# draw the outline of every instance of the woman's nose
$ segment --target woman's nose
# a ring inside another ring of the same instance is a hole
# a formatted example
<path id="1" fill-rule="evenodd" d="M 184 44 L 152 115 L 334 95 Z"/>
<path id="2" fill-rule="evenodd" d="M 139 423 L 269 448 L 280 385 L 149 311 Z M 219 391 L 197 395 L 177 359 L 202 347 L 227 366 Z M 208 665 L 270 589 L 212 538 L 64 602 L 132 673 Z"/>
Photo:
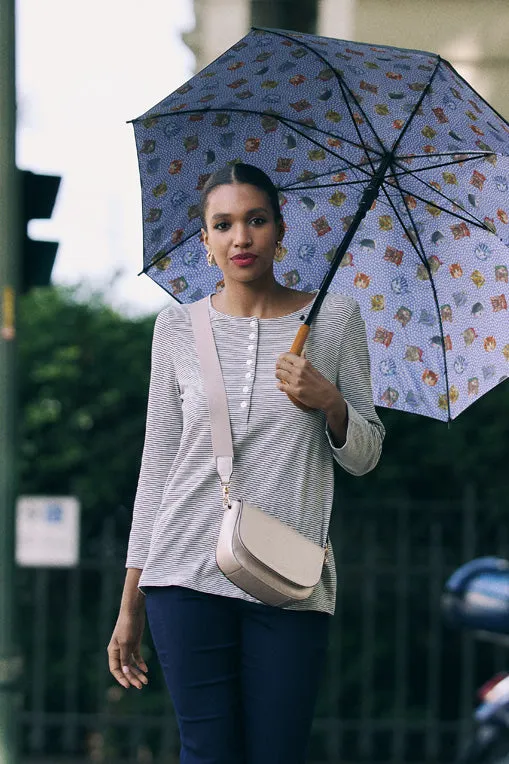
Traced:
<path id="1" fill-rule="evenodd" d="M 249 246 L 252 242 L 251 232 L 247 226 L 242 226 L 235 227 L 234 234 L 234 245 L 238 247 L 244 247 Z"/>

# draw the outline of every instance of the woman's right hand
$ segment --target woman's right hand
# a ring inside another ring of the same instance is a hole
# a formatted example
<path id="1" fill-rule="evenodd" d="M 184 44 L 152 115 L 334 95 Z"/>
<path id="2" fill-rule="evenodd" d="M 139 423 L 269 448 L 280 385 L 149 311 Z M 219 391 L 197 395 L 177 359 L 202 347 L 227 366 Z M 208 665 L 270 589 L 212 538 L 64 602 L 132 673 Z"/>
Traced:
<path id="1" fill-rule="evenodd" d="M 125 611 L 121 608 L 107 651 L 108 655 L 109 669 L 119 684 L 126 688 L 133 686 L 140 689 L 149 682 L 146 676 L 148 668 L 141 655 L 141 643 L 145 626 L 145 610 L 143 606 L 133 611 Z"/>

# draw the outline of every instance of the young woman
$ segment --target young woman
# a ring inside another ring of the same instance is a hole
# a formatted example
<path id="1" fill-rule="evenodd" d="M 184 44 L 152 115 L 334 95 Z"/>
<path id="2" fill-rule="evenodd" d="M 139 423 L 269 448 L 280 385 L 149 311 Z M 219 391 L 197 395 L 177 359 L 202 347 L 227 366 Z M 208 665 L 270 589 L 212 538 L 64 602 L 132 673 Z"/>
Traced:
<path id="1" fill-rule="evenodd" d="M 280 608 L 263 605 L 230 582 L 216 566 L 215 549 L 223 511 L 219 482 L 213 457 L 207 406 L 187 306 L 171 306 L 160 313 L 155 324 L 145 444 L 127 557 L 127 573 L 119 616 L 108 648 L 110 671 L 123 687 L 147 685 L 147 667 L 140 652 L 146 609 L 153 638 L 181 730 L 181 764 L 304 764 L 313 712 L 326 654 L 329 625 L 334 610 L 336 577 L 331 549 L 319 583 L 309 599 Z M 311 328 L 304 358 L 287 352 L 315 296 L 284 287 L 274 278 L 273 265 L 285 232 L 276 189 L 264 172 L 250 165 L 237 164 L 213 174 L 204 188 L 202 202 L 203 237 L 210 265 L 215 262 L 224 274 L 224 290 L 209 297 L 209 311 L 226 389 L 235 451 L 231 495 L 247 498 L 325 547 L 333 494 L 333 458 L 348 472 L 361 476 L 375 467 L 380 455 L 384 431 L 373 406 L 366 334 L 356 301 L 346 296 L 328 294 Z M 306 406 L 306 411 L 291 403 L 286 392 Z"/>

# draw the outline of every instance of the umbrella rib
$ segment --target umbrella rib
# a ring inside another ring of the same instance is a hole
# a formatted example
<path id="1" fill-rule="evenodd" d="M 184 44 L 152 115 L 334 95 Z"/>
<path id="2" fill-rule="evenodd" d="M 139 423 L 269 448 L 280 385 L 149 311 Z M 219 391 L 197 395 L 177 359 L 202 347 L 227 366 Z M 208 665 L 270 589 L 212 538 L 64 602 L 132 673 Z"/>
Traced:
<path id="1" fill-rule="evenodd" d="M 291 127 L 295 132 L 304 137 L 312 143 L 322 149 L 328 152 L 330 155 L 342 160 L 344 162 L 352 169 L 358 170 L 364 173 L 368 178 L 372 177 L 370 173 L 362 169 L 360 166 L 356 165 L 333 151 L 329 148 L 320 143 L 303 132 L 295 127 Z M 282 124 L 287 124 L 286 119 L 280 117 L 279 119 Z"/>
<path id="2" fill-rule="evenodd" d="M 475 218 L 464 217 L 463 215 L 452 211 L 430 200 L 420 196 L 414 192 L 403 188 L 402 190 L 409 196 L 411 196 L 420 201 L 426 204 L 430 204 L 437 209 L 445 213 L 450 215 L 456 219 L 458 219 L 470 224 L 483 230 L 490 230 L 487 226 L 479 221 Z M 453 204 L 456 203 L 446 197 L 445 198 Z M 467 215 L 469 214 L 465 209 Z"/>
<path id="3" fill-rule="evenodd" d="M 382 189 L 389 204 L 406 234 L 408 240 L 424 266 L 429 267 L 426 260 L 424 248 L 420 251 L 413 239 L 408 233 L 407 228 L 401 216 L 399 211 L 395 205 L 388 192 L 387 188 L 383 184 Z M 415 231 L 415 225 L 412 220 L 412 222 Z M 406 203 L 405 206 L 408 210 Z M 422 245 L 419 239 L 419 243 Z"/>
<path id="4" fill-rule="evenodd" d="M 433 297 L 438 318 L 442 342 L 442 351 L 446 388 L 446 395 L 448 420 L 452 421 L 449 394 L 449 385 L 447 361 L 443 325 L 439 305 L 438 296 L 431 268 L 426 258 L 425 250 L 423 245 L 412 215 L 404 196 L 398 179 L 395 178 L 396 183 L 407 212 L 413 227 L 414 232 L 423 256 L 422 258 L 419 252 L 415 246 L 414 246 L 427 271 L 431 286 Z M 384 187 L 387 198 L 406 232 L 406 228 Z M 410 241 L 413 239 L 407 235 Z"/>
<path id="5" fill-rule="evenodd" d="M 306 129 L 314 131 L 332 138 L 336 138 L 356 148 L 365 150 L 365 144 L 362 142 L 359 144 L 337 133 L 333 133 L 297 120 L 294 120 L 289 117 L 284 117 L 272 110 L 262 111 L 229 107 L 205 107 L 201 109 L 187 109 L 176 112 L 160 112 L 151 116 L 149 119 L 168 117 L 177 117 L 192 114 L 223 113 L 231 113 L 248 114 L 260 117 L 264 116 L 271 117 L 280 121 L 284 121 L 288 122 L 290 126 L 297 125 Z M 143 118 L 137 118 L 129 122 L 136 123 L 143 122 Z M 369 150 L 380 155 L 376 149 L 369 147 Z"/>
<path id="6" fill-rule="evenodd" d="M 355 130 L 362 145 L 368 159 L 372 172 L 375 172 L 375 168 L 373 163 L 366 149 L 366 145 L 364 142 L 360 132 L 359 127 L 351 109 L 350 104 L 343 91 L 343 84 L 340 78 L 336 73 L 337 80 L 342 92 L 343 97 L 345 101 L 349 114 Z M 370 124 L 366 117 L 367 124 L 372 128 Z"/>
<path id="7" fill-rule="evenodd" d="M 401 177 L 402 175 L 411 174 L 417 172 L 425 172 L 429 170 L 434 169 L 445 167 L 449 167 L 457 164 L 461 164 L 464 162 L 475 160 L 479 160 L 479 156 L 470 156 L 465 158 L 459 159 L 449 162 L 444 162 L 439 164 L 429 165 L 424 167 L 416 168 L 412 170 L 405 169 L 400 172 L 395 173 L 393 177 Z M 392 177 L 389 174 L 388 177 Z M 399 160 L 399 156 L 397 159 Z"/>
<path id="8" fill-rule="evenodd" d="M 314 175 L 306 180 L 316 180 L 330 176 L 342 172 L 350 171 L 354 171 L 358 169 L 362 171 L 361 167 L 354 166 L 354 167 L 345 166 L 345 167 L 334 168 L 333 170 L 328 170 L 327 172 L 312 174 Z M 348 181 L 352 183 L 365 182 L 372 177 L 368 174 L 366 179 L 359 180 L 355 181 Z M 295 181 L 289 185 L 291 186 L 298 183 L 305 183 L 306 179 L 301 181 Z"/>
<path id="9" fill-rule="evenodd" d="M 359 127 L 353 113 L 348 99 L 345 95 L 344 89 L 348 90 L 351 97 L 355 102 L 365 118 L 367 123 L 371 129 L 381 146 L 384 153 L 386 150 L 371 124 L 357 100 L 343 81 L 335 69 L 331 67 L 334 72 L 353 125 L 359 139 L 368 159 L 372 172 L 375 172 L 375 168 L 371 159 L 367 151 L 365 143 L 360 132 Z M 330 66 L 330 65 L 327 61 L 327 65 Z"/>
<path id="10" fill-rule="evenodd" d="M 503 124 L 504 130 L 509 134 L 509 123 L 492 105 L 487 102 L 485 98 L 476 91 L 473 87 L 452 65 L 448 60 L 444 60 L 444 63 L 447 65 L 457 78 L 461 80 L 487 107 L 500 119 Z M 490 153 L 496 153 L 495 151 Z"/>
<path id="11" fill-rule="evenodd" d="M 181 240 L 171 248 L 166 250 L 159 254 L 157 258 L 153 258 L 149 264 L 142 269 L 137 275 L 139 276 L 145 273 L 146 274 L 153 267 L 165 257 L 171 254 L 175 249 L 188 241 L 200 233 L 200 228 Z"/>
<path id="12" fill-rule="evenodd" d="M 327 59 L 305 42 L 299 40 L 297 44 L 307 49 L 323 62 L 334 74 L 339 85 L 344 99 L 363 148 L 365 149 L 365 143 L 361 136 L 354 118 L 353 117 L 348 100 L 345 96 L 344 88 L 356 104 L 359 110 L 363 115 L 375 138 L 378 142 L 383 153 L 385 153 L 386 149 L 359 102 L 347 84 L 342 79 L 337 71 Z M 263 29 L 259 27 L 251 27 L 256 30 L 264 31 L 291 41 L 295 43 L 295 38 L 282 32 L 271 29 Z M 372 171 L 376 170 L 372 164 Z"/>
<path id="13" fill-rule="evenodd" d="M 494 152 L 493 151 L 487 152 L 483 151 L 475 152 L 471 151 L 465 152 L 457 151 L 451 152 L 441 152 L 433 153 L 432 156 L 434 157 L 451 156 L 456 157 L 460 155 L 467 157 L 470 156 L 475 156 L 478 158 L 493 156 Z M 411 160 L 418 158 L 428 158 L 432 155 L 425 153 L 421 154 L 397 155 L 396 159 L 400 161 Z"/>
<path id="14" fill-rule="evenodd" d="M 488 226 L 473 215 L 463 207 L 459 205 L 453 200 L 432 186 L 420 177 L 410 172 L 409 174 L 418 182 L 422 184 L 433 192 L 452 204 L 460 208 L 469 217 L 467 218 L 457 213 L 444 208 L 430 200 L 419 196 L 416 193 L 406 190 L 406 193 L 411 195 L 423 202 L 432 204 L 439 209 L 458 218 L 470 223 L 485 230 L 491 231 Z M 397 175 L 393 177 L 397 182 Z"/>
<path id="15" fill-rule="evenodd" d="M 355 148 L 365 150 L 366 152 L 366 146 L 362 141 L 360 144 L 347 138 L 342 137 L 339 133 L 331 133 L 320 128 L 308 126 L 304 123 L 289 118 L 274 114 L 270 114 L 267 116 L 272 116 L 284 124 L 288 124 L 292 129 L 295 129 L 294 124 L 307 130 L 311 129 L 319 133 L 339 140 Z M 375 149 L 370 146 L 368 150 L 380 156 L 382 155 Z M 303 136 L 308 138 L 309 136 L 302 132 Z M 258 112 L 252 112 L 256 114 Z"/>
<path id="16" fill-rule="evenodd" d="M 335 187 L 340 187 L 344 186 L 347 187 L 355 185 L 366 184 L 368 180 L 358 180 L 354 181 L 350 181 L 343 183 L 334 182 L 314 185 L 298 186 L 292 184 L 288 186 L 278 186 L 278 190 L 285 191 L 293 191 L 298 192 L 304 190 L 317 189 Z"/>
<path id="17" fill-rule="evenodd" d="M 431 86 L 436 75 L 441 62 L 440 56 L 438 56 L 437 63 L 433 72 L 420 97 L 411 113 L 398 138 L 392 149 L 393 154 L 395 153 L 410 125 L 413 119 L 417 113 L 425 97 L 428 93 Z"/>

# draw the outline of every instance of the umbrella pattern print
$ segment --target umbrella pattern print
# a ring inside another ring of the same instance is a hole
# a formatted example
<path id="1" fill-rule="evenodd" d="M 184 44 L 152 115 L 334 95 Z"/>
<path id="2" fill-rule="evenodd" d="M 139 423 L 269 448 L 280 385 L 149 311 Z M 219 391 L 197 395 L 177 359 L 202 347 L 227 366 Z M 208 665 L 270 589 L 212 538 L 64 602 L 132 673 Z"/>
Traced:
<path id="1" fill-rule="evenodd" d="M 277 280 L 288 286 L 309 291 L 318 289 L 328 273 L 339 243 L 351 226 L 365 193 L 376 179 L 377 193 L 354 233 L 328 289 L 352 295 L 359 302 L 368 333 L 375 404 L 447 420 L 454 417 L 507 376 L 509 368 L 508 294 L 509 196 L 509 126 L 446 61 L 431 53 L 337 40 L 278 30 L 255 29 L 191 80 L 133 122 L 141 176 L 144 237 L 144 271 L 180 302 L 191 302 L 222 287 L 220 270 L 207 267 L 201 235 L 200 192 L 210 174 L 229 163 L 240 161 L 261 167 L 278 187 L 286 228 L 282 251 L 274 267 Z"/>

